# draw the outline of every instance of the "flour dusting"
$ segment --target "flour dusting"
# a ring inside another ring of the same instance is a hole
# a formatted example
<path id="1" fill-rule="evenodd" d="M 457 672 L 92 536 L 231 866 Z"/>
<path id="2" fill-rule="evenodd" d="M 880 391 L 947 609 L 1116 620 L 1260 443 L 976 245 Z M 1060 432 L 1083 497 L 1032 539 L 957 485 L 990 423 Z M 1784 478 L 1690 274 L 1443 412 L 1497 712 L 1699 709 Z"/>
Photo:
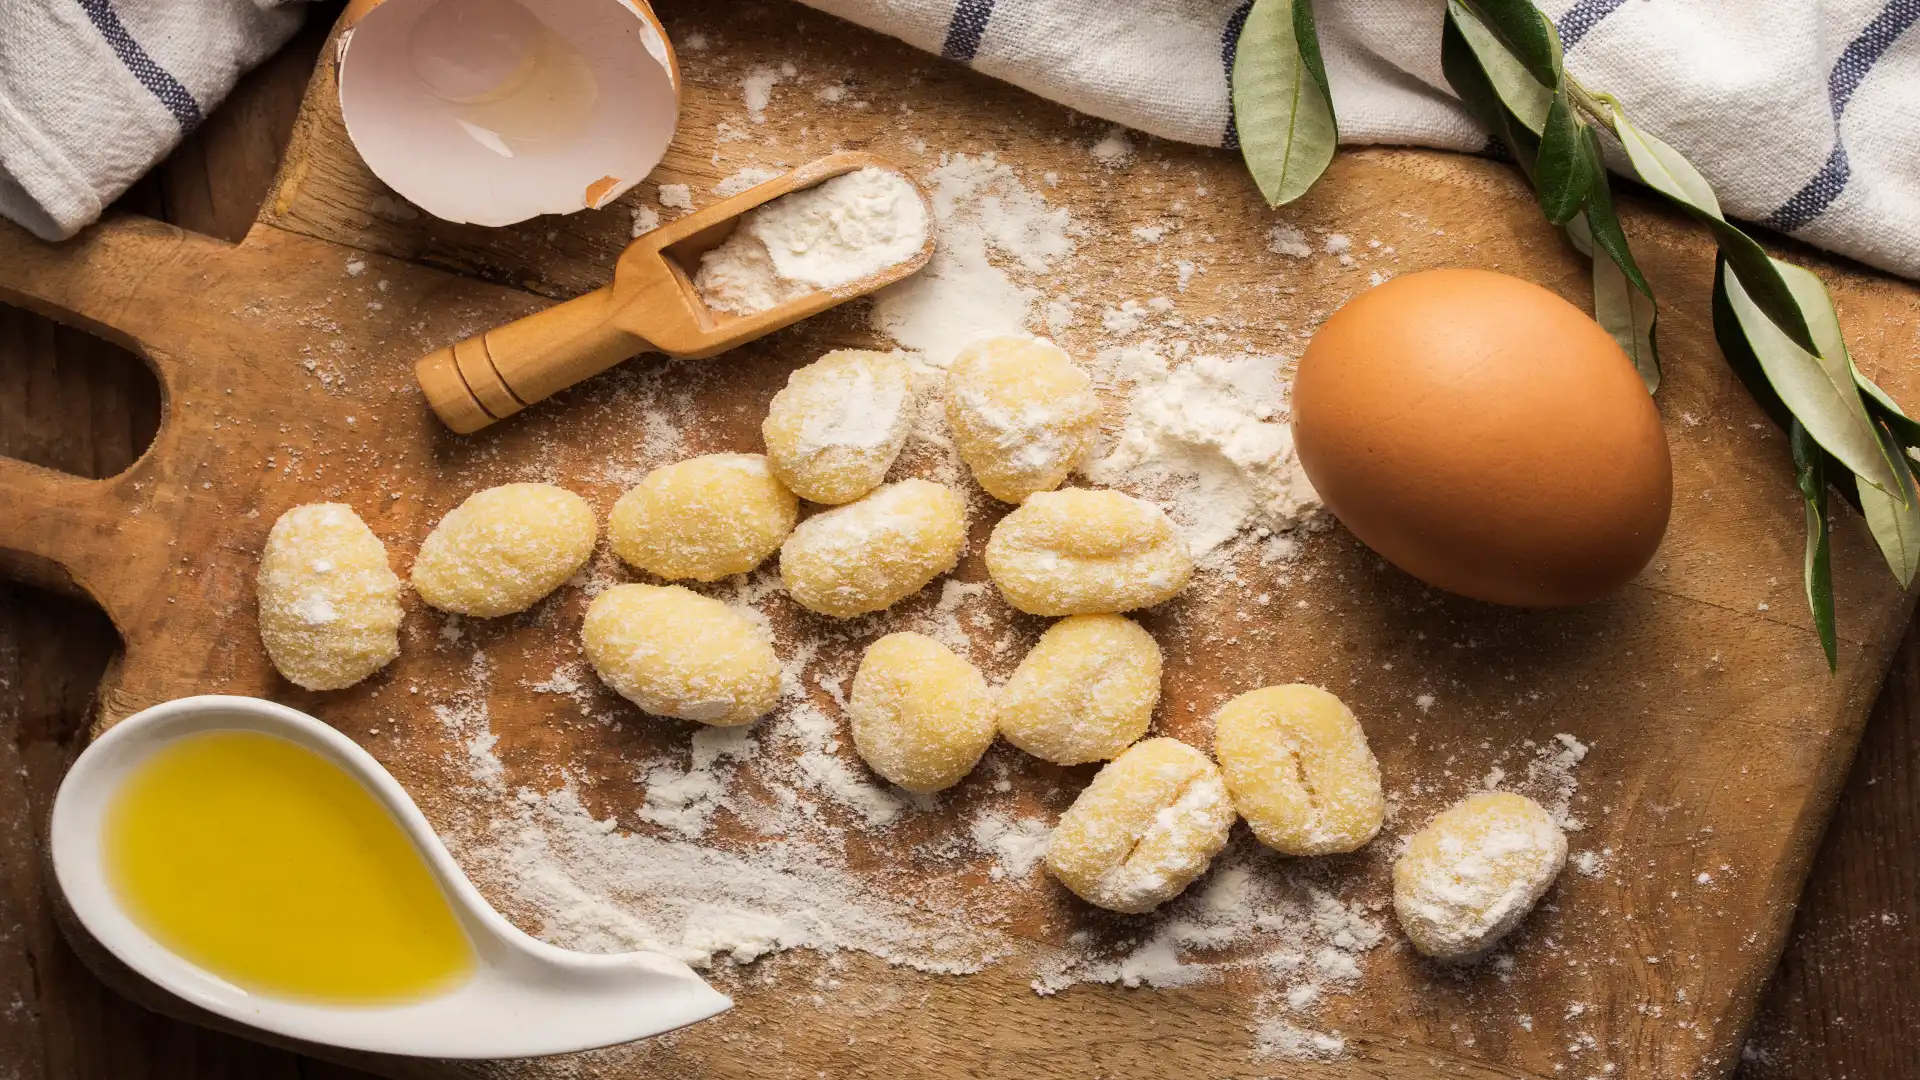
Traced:
<path id="1" fill-rule="evenodd" d="M 936 366 L 945 367 L 962 346 L 985 337 L 1023 334 L 1031 328 L 1042 289 L 1017 281 L 993 256 L 1006 260 L 1023 278 L 1044 274 L 1074 250 L 1076 230 L 1066 209 L 1053 207 L 1019 180 L 1013 169 L 992 155 L 945 154 L 928 178 L 938 228 L 935 254 L 928 266 L 915 275 L 880 292 L 875 299 L 874 320 L 880 329 Z"/>
<path id="2" fill-rule="evenodd" d="M 1110 351 L 1101 361 L 1132 386 L 1126 421 L 1111 451 L 1088 468 L 1089 477 L 1097 482 L 1160 497 L 1183 529 L 1195 557 L 1203 567 L 1220 563 L 1237 539 L 1269 540 L 1297 527 L 1320 504 L 1295 455 L 1291 430 L 1284 422 L 1287 388 L 1277 359 L 1258 355 L 1198 356 L 1176 366 L 1151 347 L 1135 346 Z M 1276 555 L 1285 549 L 1273 544 L 1267 551 Z"/>

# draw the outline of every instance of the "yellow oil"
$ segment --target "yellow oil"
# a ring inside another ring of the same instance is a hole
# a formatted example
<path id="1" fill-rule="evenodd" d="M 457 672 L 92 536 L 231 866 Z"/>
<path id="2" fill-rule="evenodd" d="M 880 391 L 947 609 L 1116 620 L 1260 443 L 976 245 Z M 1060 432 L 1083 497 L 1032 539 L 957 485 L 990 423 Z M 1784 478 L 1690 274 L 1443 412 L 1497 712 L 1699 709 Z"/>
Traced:
<path id="1" fill-rule="evenodd" d="M 184 737 L 159 750 L 129 774 L 108 808 L 102 839 L 108 878 L 126 912 L 154 938 L 197 966 L 248 991 L 270 996 L 340 1003 L 380 1003 L 424 998 L 459 986 L 474 968 L 474 949 L 418 851 L 386 809 L 357 780 L 318 753 L 283 738 L 259 732 L 220 729 Z"/>

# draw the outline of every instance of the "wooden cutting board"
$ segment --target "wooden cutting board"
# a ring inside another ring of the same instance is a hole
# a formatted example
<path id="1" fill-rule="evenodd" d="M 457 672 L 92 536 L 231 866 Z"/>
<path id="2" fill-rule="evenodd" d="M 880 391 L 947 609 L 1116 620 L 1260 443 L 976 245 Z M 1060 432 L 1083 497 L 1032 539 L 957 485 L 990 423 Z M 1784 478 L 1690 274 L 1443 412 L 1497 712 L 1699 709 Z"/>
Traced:
<path id="1" fill-rule="evenodd" d="M 1278 215 L 1262 207 L 1233 154 L 1138 139 L 1118 166 L 1088 153 L 1107 126 L 836 20 L 784 3 L 712 11 L 689 1 L 661 4 L 687 79 L 682 134 L 656 175 L 612 209 L 496 230 L 447 225 L 417 214 L 370 177 L 344 137 L 329 66 L 317 73 L 276 191 L 246 241 L 233 247 L 146 220 L 119 218 L 57 247 L 0 229 L 0 298 L 92 331 L 148 358 L 165 388 L 164 422 L 152 449 L 122 476 L 91 482 L 0 459 L 0 561 L 10 573 L 83 591 L 107 609 L 126 645 L 103 685 L 97 730 L 160 700 L 206 691 L 265 695 L 320 715 L 385 761 L 457 846 L 513 810 L 515 788 L 549 793 L 569 778 L 595 816 L 646 834 L 634 762 L 685 754 L 692 726 L 649 719 L 589 682 L 577 701 L 532 689 L 576 661 L 583 590 L 569 587 L 523 617 L 457 626 L 409 598 L 400 660 L 350 692 L 305 694 L 275 675 L 257 642 L 252 579 L 266 529 L 291 504 L 349 501 L 387 543 L 399 572 L 438 517 L 479 486 L 548 478 L 583 492 L 603 513 L 643 469 L 695 452 L 758 449 L 758 419 L 788 371 L 832 347 L 882 345 L 856 304 L 715 360 L 677 366 L 643 358 L 475 437 L 453 437 L 429 415 L 410 377 L 416 355 L 604 282 L 638 206 L 662 183 L 689 183 L 699 204 L 740 167 L 793 165 L 832 149 L 871 149 L 924 173 L 946 152 L 995 153 L 1081 229 L 1066 277 L 1084 314 L 1060 340 L 1083 358 L 1105 343 L 1096 313 L 1126 299 L 1170 295 L 1195 326 L 1212 314 L 1257 350 L 1294 355 L 1307 328 L 1378 273 L 1467 264 L 1515 272 L 1587 304 L 1584 261 L 1563 247 L 1505 166 L 1421 150 L 1345 152 L 1310 198 Z M 1507 611 L 1438 595 L 1385 566 L 1338 528 L 1304 535 L 1294 563 L 1242 562 L 1239 583 L 1202 589 L 1147 617 L 1170 660 L 1159 730 L 1207 746 L 1209 713 L 1228 696 L 1270 682 L 1313 680 L 1340 691 L 1367 725 L 1399 813 L 1371 850 L 1306 872 L 1345 898 L 1381 905 L 1394 839 L 1564 731 L 1589 745 L 1572 803 L 1595 873 L 1568 872 L 1498 965 L 1457 974 L 1420 961 L 1390 929 L 1355 988 L 1293 1019 L 1345 1039 L 1337 1058 L 1304 1062 L 1260 1056 L 1264 977 L 1246 969 L 1178 990 L 1085 985 L 1040 997 L 1020 960 L 1081 930 L 1122 938 L 1154 927 L 1097 916 L 1036 875 L 994 919 L 1020 955 L 971 976 L 932 976 L 860 955 L 796 953 L 714 973 L 740 1006 L 722 1018 L 641 1046 L 520 1065 L 352 1059 L 395 1076 L 1029 1076 L 1708 1077 L 1729 1071 L 1911 599 L 1890 580 L 1859 520 L 1842 510 L 1834 541 L 1842 659 L 1828 675 L 1799 589 L 1802 525 L 1783 444 L 1716 355 L 1708 319 L 1711 245 L 1680 217 L 1628 195 L 1623 214 L 1663 306 L 1667 383 L 1658 397 L 1676 462 L 1674 524 L 1652 567 L 1615 598 L 1570 612 Z M 998 748 L 1010 791 L 977 778 L 892 833 L 850 833 L 874 891 L 987 891 L 985 859 L 893 869 L 989 805 L 1050 817 L 1092 773 L 1043 767 Z M 1920 404 L 1920 289 L 1791 249 L 1831 284 L 1859 365 L 1900 400 Z M 816 662 L 846 671 L 867 639 L 931 614 L 932 591 L 825 644 Z M 1269 252 L 1269 227 L 1354 237 L 1354 266 Z M 82 954 L 116 987 L 165 1011 L 209 1021 L 141 983 L 81 939 Z M 740 84 L 748 70 L 789 65 L 761 124 L 747 117 Z M 1041 625 L 980 599 L 981 638 L 1030 642 Z M 476 785 L 465 744 L 490 734 L 504 786 Z M 825 629 L 768 600 L 784 652 Z M 984 581 L 978 549 L 998 512 L 976 497 L 972 548 L 956 577 Z M 531 929 L 542 923 L 498 880 L 482 888 Z M 447 723 L 446 706 L 486 706 L 485 732 Z M 645 421 L 663 400 L 688 424 L 665 432 Z M 1132 235 L 1138 225 L 1168 230 L 1153 246 Z M 1198 268 L 1179 293 L 1176 259 Z"/>

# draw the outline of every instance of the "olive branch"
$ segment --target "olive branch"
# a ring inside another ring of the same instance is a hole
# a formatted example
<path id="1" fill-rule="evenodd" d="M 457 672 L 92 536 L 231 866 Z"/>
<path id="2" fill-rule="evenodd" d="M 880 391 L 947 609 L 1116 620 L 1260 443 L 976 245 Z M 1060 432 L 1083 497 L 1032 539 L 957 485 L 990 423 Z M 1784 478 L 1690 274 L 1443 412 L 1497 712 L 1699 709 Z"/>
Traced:
<path id="1" fill-rule="evenodd" d="M 1508 151 L 1533 187 L 1544 214 L 1592 264 L 1595 317 L 1632 360 L 1651 394 L 1660 384 L 1656 302 L 1616 215 L 1601 137 L 1614 144 L 1642 183 L 1678 206 L 1713 235 L 1718 249 L 1712 299 L 1714 336 L 1730 367 L 1763 411 L 1787 434 L 1807 529 L 1803 576 L 1809 606 L 1830 670 L 1837 664 L 1827 493 L 1829 485 L 1861 513 L 1896 580 L 1908 588 L 1920 566 L 1920 494 L 1909 452 L 1920 445 L 1920 425 L 1858 370 L 1846 347 L 1832 299 L 1816 274 L 1768 255 L 1756 241 L 1725 217 L 1708 181 L 1675 148 L 1632 124 L 1616 97 L 1584 87 L 1564 71 L 1561 42 L 1552 24 L 1527 0 L 1448 0 L 1442 36 L 1442 72 L 1467 109 Z M 1331 160 L 1339 135 L 1309 0 L 1255 0 L 1239 39 L 1233 71 L 1233 108 L 1243 154 L 1262 195 L 1276 207 L 1309 191 Z"/>

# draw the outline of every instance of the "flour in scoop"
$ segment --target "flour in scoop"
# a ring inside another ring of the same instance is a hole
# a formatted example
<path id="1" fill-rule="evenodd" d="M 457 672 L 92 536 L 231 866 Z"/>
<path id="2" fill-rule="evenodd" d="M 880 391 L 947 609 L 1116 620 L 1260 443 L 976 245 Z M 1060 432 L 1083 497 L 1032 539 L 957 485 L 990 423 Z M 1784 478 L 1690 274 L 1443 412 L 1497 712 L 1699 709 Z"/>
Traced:
<path id="1" fill-rule="evenodd" d="M 913 185 L 897 173 L 869 166 L 771 201 L 745 214 L 727 241 L 702 256 L 694 286 L 712 309 L 739 315 L 758 313 L 822 290 L 844 286 L 911 259 L 924 247 L 930 225 L 925 205 Z"/>

